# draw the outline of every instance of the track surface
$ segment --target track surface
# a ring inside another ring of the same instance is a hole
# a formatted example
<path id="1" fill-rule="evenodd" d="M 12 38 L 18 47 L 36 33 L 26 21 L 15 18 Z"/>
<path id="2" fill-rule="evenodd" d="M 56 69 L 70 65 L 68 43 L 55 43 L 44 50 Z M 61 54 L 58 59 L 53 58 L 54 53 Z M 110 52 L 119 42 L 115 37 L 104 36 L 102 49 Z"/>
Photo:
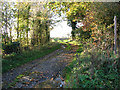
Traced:
<path id="1" fill-rule="evenodd" d="M 52 53 L 41 58 L 25 64 L 20 67 L 16 68 L 15 69 L 3 74 L 2 76 L 3 88 L 10 88 L 8 87 L 17 88 L 34 88 L 34 87 L 42 82 L 47 81 L 45 80 L 50 80 L 51 78 L 55 78 L 57 77 L 59 73 L 61 73 L 64 68 L 72 61 L 75 53 L 76 53 L 77 47 L 73 45 L 70 46 L 72 46 L 71 50 L 66 50 L 63 48 L 59 49 Z"/>

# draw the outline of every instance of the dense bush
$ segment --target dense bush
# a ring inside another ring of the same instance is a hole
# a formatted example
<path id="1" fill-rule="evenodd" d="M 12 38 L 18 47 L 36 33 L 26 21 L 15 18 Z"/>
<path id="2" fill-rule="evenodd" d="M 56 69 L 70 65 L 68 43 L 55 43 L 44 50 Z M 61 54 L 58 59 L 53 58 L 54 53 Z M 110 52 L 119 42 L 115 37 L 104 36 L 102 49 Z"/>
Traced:
<path id="1" fill-rule="evenodd" d="M 14 53 L 12 52 L 18 53 L 20 49 L 20 43 L 18 42 L 11 42 L 13 43 L 3 44 L 2 45 L 3 53 L 8 54 Z"/>
<path id="2" fill-rule="evenodd" d="M 83 46 L 84 45 L 80 44 L 78 49 L 77 50 L 78 53 L 81 53 L 83 50 Z"/>

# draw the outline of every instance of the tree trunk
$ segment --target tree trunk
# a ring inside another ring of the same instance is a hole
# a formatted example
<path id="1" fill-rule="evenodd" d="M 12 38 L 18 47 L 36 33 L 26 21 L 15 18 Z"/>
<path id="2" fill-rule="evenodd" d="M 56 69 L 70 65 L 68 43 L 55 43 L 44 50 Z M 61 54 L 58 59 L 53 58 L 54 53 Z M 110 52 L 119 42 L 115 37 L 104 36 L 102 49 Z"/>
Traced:
<path id="1" fill-rule="evenodd" d="M 46 29 L 46 42 L 45 43 L 49 42 L 49 33 L 47 23 L 45 27 Z"/>
<path id="2" fill-rule="evenodd" d="M 6 9 L 6 15 L 5 26 L 5 33 L 4 31 L 5 39 L 5 45 L 7 42 L 6 43 L 7 31 L 7 6 L 5 7 Z"/>
<path id="3" fill-rule="evenodd" d="M 19 37 L 19 10 L 18 8 L 18 12 L 17 21 L 17 41 Z"/>
<path id="4" fill-rule="evenodd" d="M 47 36 L 49 42 L 50 40 L 50 31 L 48 34 L 48 38 Z"/>
<path id="5" fill-rule="evenodd" d="M 12 33 L 11 35 L 12 31 L 12 28 L 10 28 L 10 41 L 12 44 Z"/>
<path id="6" fill-rule="evenodd" d="M 117 41 L 116 43 L 117 39 L 117 23 L 116 16 L 114 16 L 114 51 L 116 55 L 117 53 Z"/>
<path id="7" fill-rule="evenodd" d="M 2 12 L 2 24 L 3 24 L 4 18 L 4 12 Z M 3 26 L 5 25 L 0 25 L 2 26 L 2 30 L 1 28 L 2 32 L 1 30 L 2 34 L 1 32 L 2 36 L 4 31 Z M 4 42 L 3 38 L 2 37 L 2 42 Z M 3 5 L 2 7 L 2 11 L 3 11 Z"/>
<path id="8" fill-rule="evenodd" d="M 38 38 L 39 40 L 38 36 L 39 38 L 39 33 L 37 33 L 36 38 L 37 45 L 39 45 L 38 40 L 39 42 Z"/>
<path id="9" fill-rule="evenodd" d="M 72 29 L 72 33 L 71 31 L 72 37 L 73 41 L 75 38 L 75 34 L 76 24 L 78 23 L 71 21 Z"/>
<path id="10" fill-rule="evenodd" d="M 42 32 L 40 32 L 40 43 L 42 46 Z"/>
<path id="11" fill-rule="evenodd" d="M 23 32 L 20 32 L 20 43 L 21 41 L 21 33 Z"/>
<path id="12" fill-rule="evenodd" d="M 27 35 L 27 46 L 29 44 L 28 37 L 28 33 L 29 29 L 28 31 L 29 27 L 29 10 L 28 8 L 28 12 L 27 15 L 28 13 L 27 18 L 27 33 L 26 31 Z"/>

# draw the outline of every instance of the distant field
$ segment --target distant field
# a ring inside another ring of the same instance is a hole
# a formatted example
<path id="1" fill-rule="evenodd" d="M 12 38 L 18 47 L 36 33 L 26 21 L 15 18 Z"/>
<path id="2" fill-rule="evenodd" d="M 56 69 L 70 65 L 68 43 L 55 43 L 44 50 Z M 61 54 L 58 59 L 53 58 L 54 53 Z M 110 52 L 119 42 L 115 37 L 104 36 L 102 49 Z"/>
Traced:
<path id="1" fill-rule="evenodd" d="M 79 41 L 75 40 L 70 39 L 72 38 L 51 38 L 52 43 L 53 42 L 56 42 L 66 44 L 70 44 L 79 45 L 80 44 Z"/>

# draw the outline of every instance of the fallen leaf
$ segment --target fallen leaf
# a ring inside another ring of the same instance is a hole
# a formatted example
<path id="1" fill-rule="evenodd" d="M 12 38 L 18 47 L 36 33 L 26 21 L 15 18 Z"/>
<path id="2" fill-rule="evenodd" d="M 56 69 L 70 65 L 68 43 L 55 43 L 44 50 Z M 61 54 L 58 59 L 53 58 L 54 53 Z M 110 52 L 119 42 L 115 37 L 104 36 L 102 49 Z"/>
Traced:
<path id="1" fill-rule="evenodd" d="M 39 74 L 42 76 L 43 76 L 43 74 Z"/>
<path id="2" fill-rule="evenodd" d="M 25 82 L 25 84 L 29 84 L 31 82 Z"/>
<path id="3" fill-rule="evenodd" d="M 53 79 L 54 78 L 51 78 L 51 82 Z"/>

